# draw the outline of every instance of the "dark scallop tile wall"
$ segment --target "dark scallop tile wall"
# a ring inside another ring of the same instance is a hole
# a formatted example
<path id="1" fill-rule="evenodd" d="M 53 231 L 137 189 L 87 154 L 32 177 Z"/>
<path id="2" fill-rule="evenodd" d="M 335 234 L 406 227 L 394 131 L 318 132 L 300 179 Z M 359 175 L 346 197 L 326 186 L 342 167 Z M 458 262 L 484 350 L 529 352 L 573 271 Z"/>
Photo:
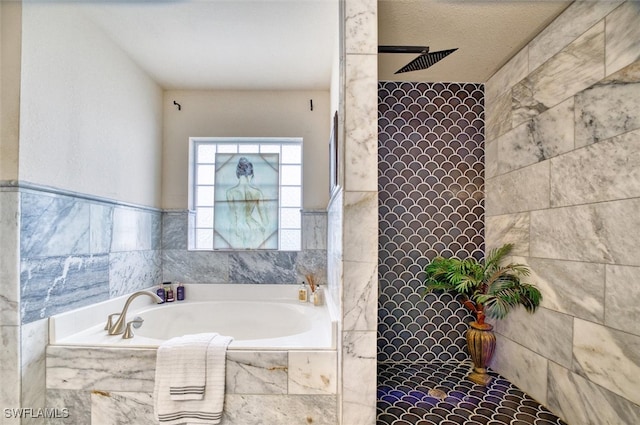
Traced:
<path id="1" fill-rule="evenodd" d="M 438 255 L 483 258 L 484 248 L 484 90 L 481 84 L 381 82 L 379 86 L 379 286 L 378 362 L 383 363 L 467 360 L 465 332 L 471 316 L 458 300 L 447 294 L 422 294 L 421 288 L 425 265 Z"/>

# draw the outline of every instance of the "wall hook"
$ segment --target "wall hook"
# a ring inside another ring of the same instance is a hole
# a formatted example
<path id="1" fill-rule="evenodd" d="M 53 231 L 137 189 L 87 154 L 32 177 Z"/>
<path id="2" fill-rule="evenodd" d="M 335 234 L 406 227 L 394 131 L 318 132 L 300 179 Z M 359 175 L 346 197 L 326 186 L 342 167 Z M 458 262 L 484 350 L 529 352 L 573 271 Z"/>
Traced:
<path id="1" fill-rule="evenodd" d="M 180 112 L 181 109 L 181 105 L 174 100 L 173 102 L 174 106 L 175 104 Z"/>

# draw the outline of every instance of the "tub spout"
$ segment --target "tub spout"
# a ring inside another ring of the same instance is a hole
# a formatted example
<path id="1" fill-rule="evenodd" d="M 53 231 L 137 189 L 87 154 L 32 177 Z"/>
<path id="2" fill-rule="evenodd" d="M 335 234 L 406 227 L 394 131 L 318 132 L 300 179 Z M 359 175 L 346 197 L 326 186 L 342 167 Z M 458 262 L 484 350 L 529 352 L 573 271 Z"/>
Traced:
<path id="1" fill-rule="evenodd" d="M 125 332 L 126 324 L 126 314 L 130 304 L 135 298 L 142 295 L 146 295 L 150 297 L 158 303 L 162 303 L 162 299 L 154 293 L 149 291 L 138 291 L 129 296 L 124 305 L 123 309 L 119 316 L 117 320 L 108 330 L 108 335 L 117 335 L 121 334 Z"/>

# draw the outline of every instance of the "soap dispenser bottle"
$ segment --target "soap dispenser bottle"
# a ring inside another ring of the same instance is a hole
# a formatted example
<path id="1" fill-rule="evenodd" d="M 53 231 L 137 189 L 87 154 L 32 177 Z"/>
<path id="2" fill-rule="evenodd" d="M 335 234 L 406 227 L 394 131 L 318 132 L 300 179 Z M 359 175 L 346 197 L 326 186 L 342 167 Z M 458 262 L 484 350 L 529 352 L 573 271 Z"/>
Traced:
<path id="1" fill-rule="evenodd" d="M 183 301 L 185 298 L 185 288 L 181 282 L 179 282 L 177 287 L 176 290 L 176 297 L 177 301 Z"/>
<path id="2" fill-rule="evenodd" d="M 160 304 L 165 302 L 166 300 L 166 293 L 164 288 L 163 285 L 159 285 L 158 289 L 156 290 L 156 294 L 160 297 L 162 301 L 161 300 Z"/>
<path id="3" fill-rule="evenodd" d="M 165 286 L 166 298 L 166 302 L 171 302 L 175 301 L 174 292 L 172 288 L 171 282 L 165 282 L 166 288 Z"/>
<path id="4" fill-rule="evenodd" d="M 301 302 L 307 302 L 308 300 L 308 292 L 304 282 L 302 282 L 298 291 L 298 300 Z"/>

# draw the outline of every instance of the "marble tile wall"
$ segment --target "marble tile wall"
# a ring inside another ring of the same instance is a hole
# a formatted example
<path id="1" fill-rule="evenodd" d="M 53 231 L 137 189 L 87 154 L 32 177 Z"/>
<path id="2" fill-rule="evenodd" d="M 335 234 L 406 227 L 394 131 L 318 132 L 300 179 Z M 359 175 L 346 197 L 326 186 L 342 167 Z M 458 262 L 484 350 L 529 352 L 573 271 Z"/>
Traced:
<path id="1" fill-rule="evenodd" d="M 287 425 L 307 424 L 336 425 L 337 351 L 229 351 L 227 353 L 224 416 L 223 423 L 230 425 L 256 425 L 268 423 Z M 134 423 L 138 425 L 155 424 L 152 393 L 154 384 L 156 349 L 94 349 L 78 347 L 48 346 L 46 357 L 47 404 L 69 410 L 69 417 L 50 421 L 50 425 L 87 423 L 96 424 L 111 424 Z"/>
<path id="2" fill-rule="evenodd" d="M 533 272 L 530 280 L 540 285 L 544 298 L 541 310 L 532 316 L 520 311 L 495 326 L 501 337 L 493 367 L 571 424 L 640 423 L 639 375 L 640 369 L 640 332 L 636 325 L 640 293 L 635 282 L 640 263 L 638 255 L 640 192 L 640 34 L 640 5 L 634 1 L 575 2 L 487 82 L 487 121 L 486 244 L 489 249 L 510 241 L 516 244 L 515 260 L 529 264 Z"/>
<path id="3" fill-rule="evenodd" d="M 188 283 L 297 284 L 305 280 L 305 274 L 314 273 L 322 286 L 327 284 L 327 211 L 302 211 L 302 251 L 265 251 L 261 252 L 219 251 L 189 251 L 187 232 L 189 215 L 187 211 L 165 211 L 162 215 L 162 281 L 178 281 Z"/>
<path id="4" fill-rule="evenodd" d="M 119 205 L 67 194 L 31 189 L 20 191 L 20 293 L 22 323 L 29 323 L 55 314 L 91 304 L 156 284 L 160 281 L 160 235 L 161 217 L 158 211 Z"/>

